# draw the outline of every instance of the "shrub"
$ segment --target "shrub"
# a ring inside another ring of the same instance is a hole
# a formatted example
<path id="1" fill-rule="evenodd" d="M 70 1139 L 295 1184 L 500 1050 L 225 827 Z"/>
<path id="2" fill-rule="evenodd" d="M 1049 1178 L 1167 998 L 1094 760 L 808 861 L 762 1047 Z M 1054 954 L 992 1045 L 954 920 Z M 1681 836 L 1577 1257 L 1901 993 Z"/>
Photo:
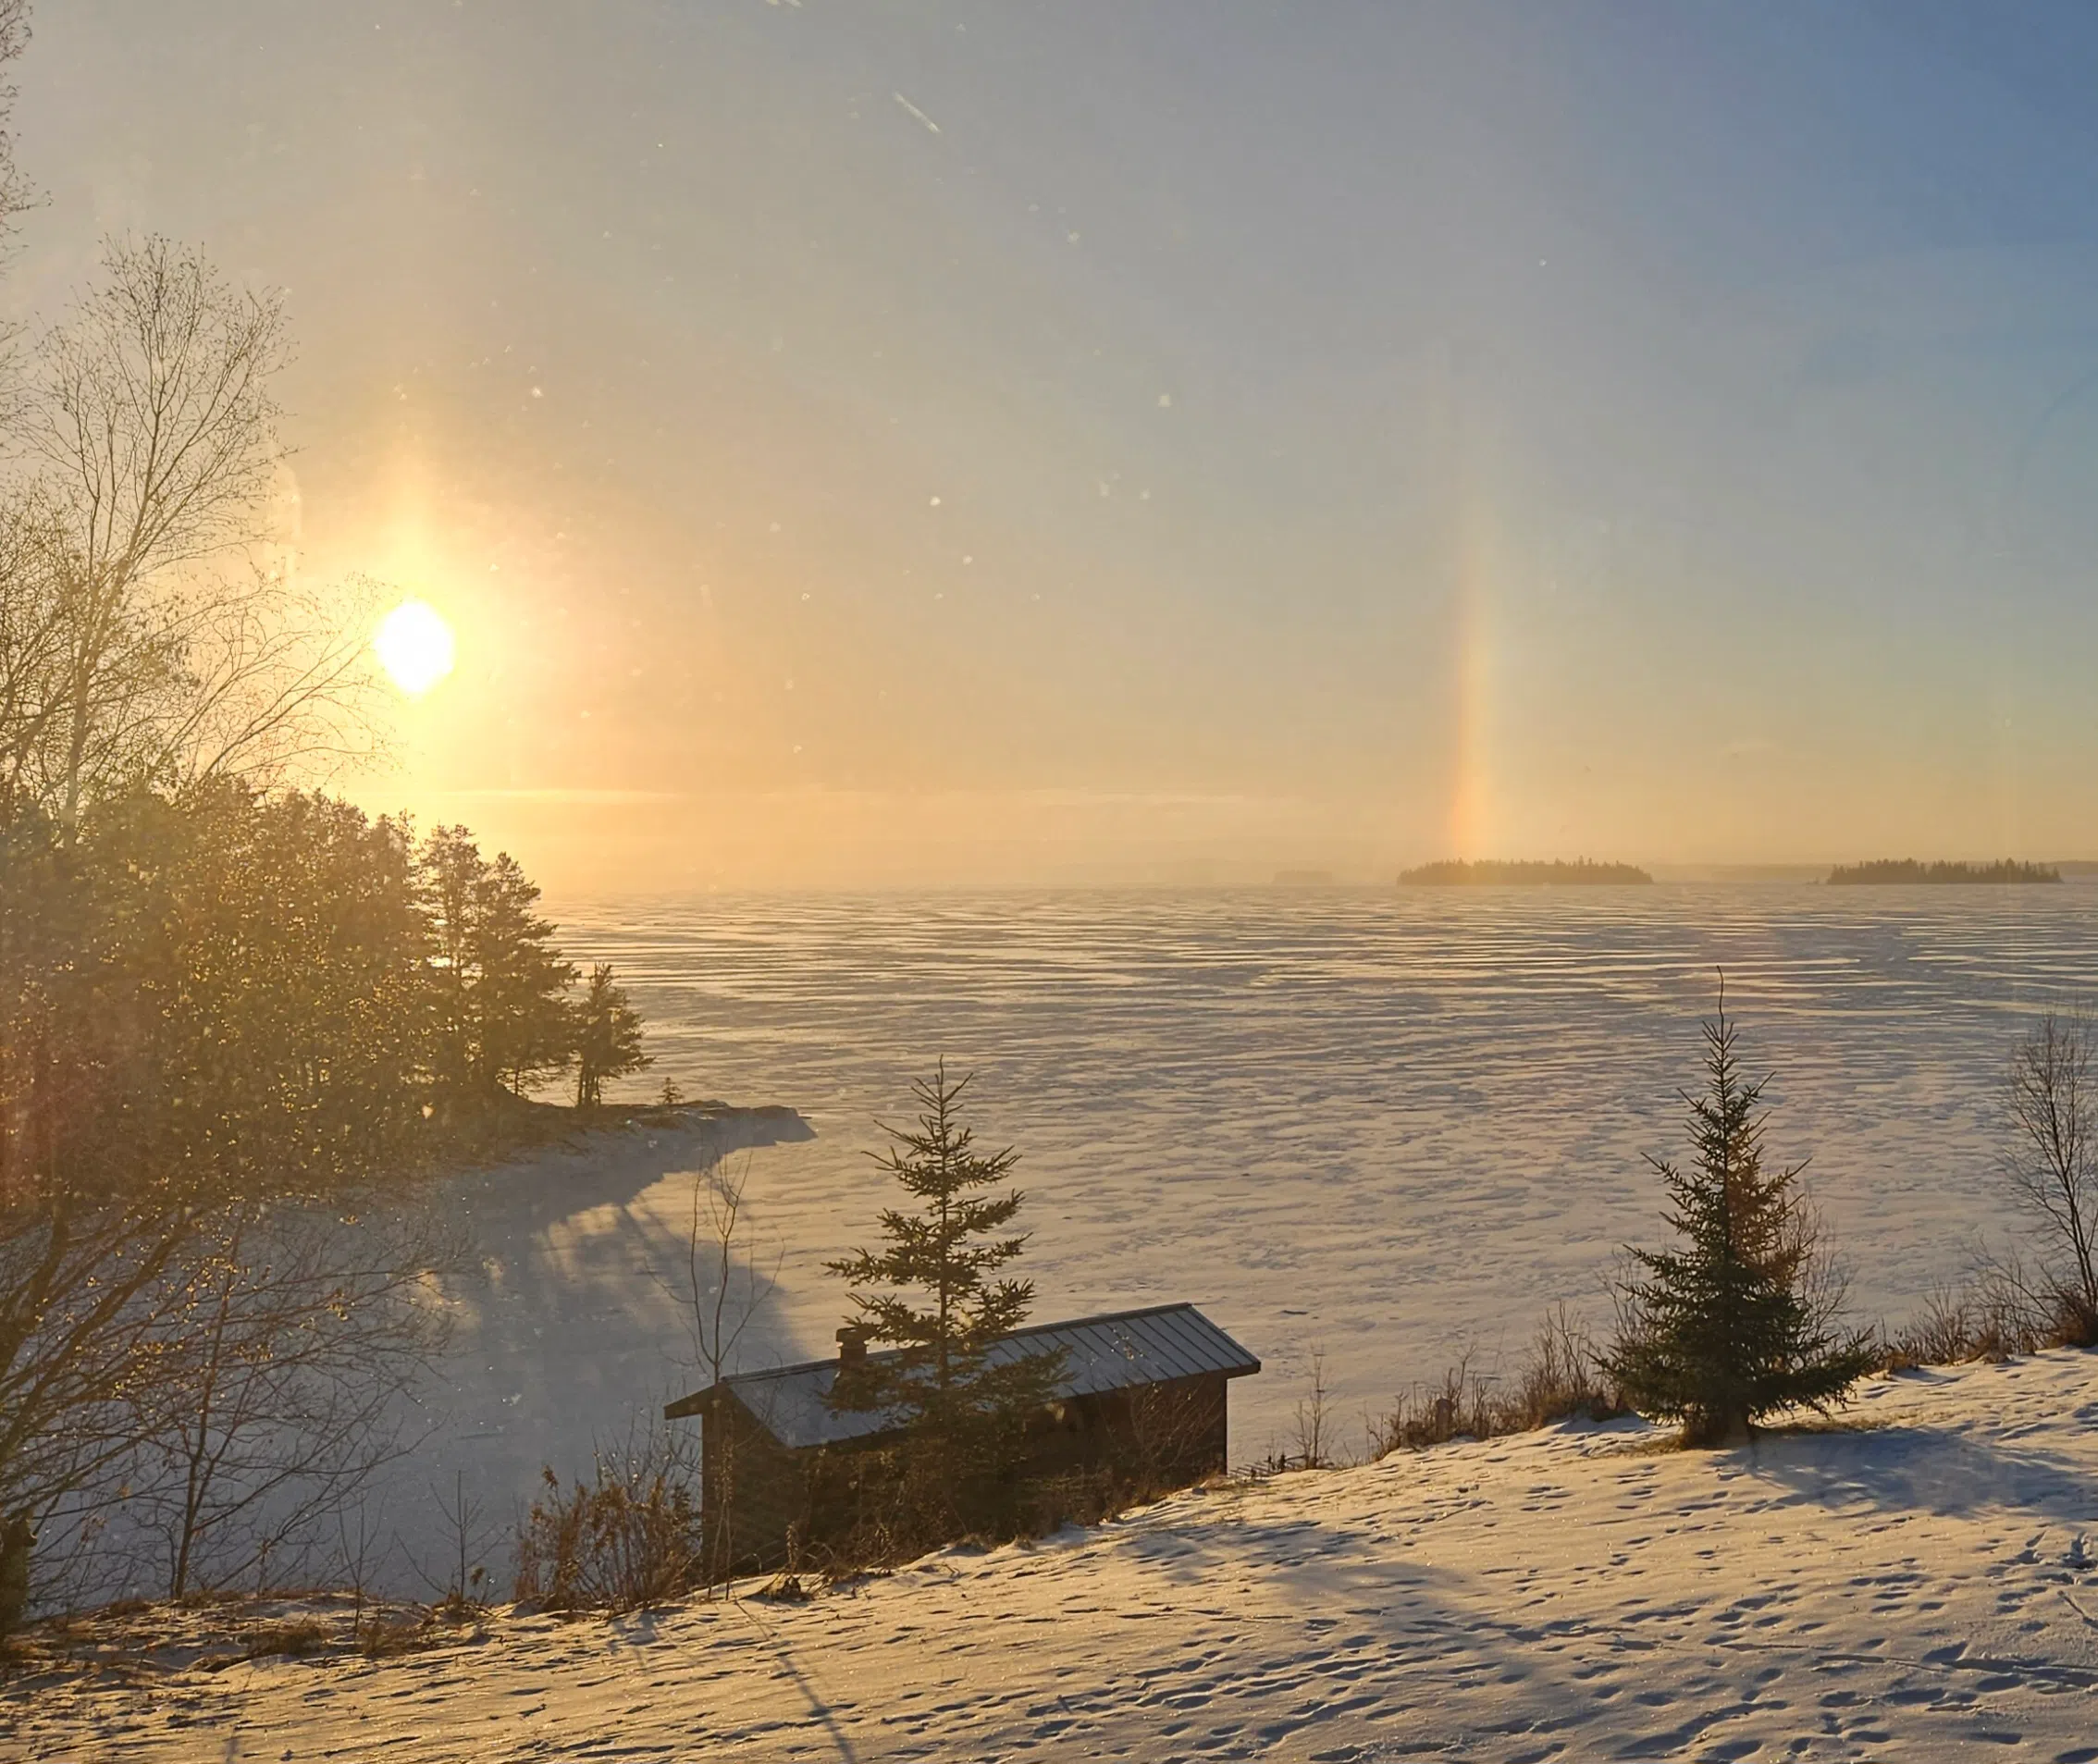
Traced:
<path id="1" fill-rule="evenodd" d="M 676 1443 L 653 1430 L 622 1454 L 597 1453 L 592 1482 L 577 1481 L 565 1492 L 550 1466 L 541 1471 L 547 1493 L 534 1502 L 519 1532 L 516 1597 L 553 1610 L 605 1609 L 631 1610 L 665 1602 L 694 1589 L 704 1582 L 701 1520 L 689 1466 Z"/>
<path id="2" fill-rule="evenodd" d="M 1499 1380 L 1475 1374 L 1466 1359 L 1446 1371 L 1439 1383 L 1400 1395 L 1386 1416 L 1370 1424 L 1369 1447 L 1373 1461 L 1401 1448 L 1418 1449 L 1464 1437 L 1482 1439 L 1534 1429 L 1571 1418 L 1603 1420 L 1627 1412 L 1623 1398 L 1604 1374 L 1600 1356 L 1579 1321 L 1562 1304 L 1540 1319 L 1529 1354 L 1510 1388 L 1499 1389 Z"/>
<path id="3" fill-rule="evenodd" d="M 2015 1256 L 2007 1261 L 1983 1259 L 1961 1287 L 1935 1289 L 1926 1296 L 1922 1312 L 1894 1334 L 1882 1338 L 1877 1361 L 1879 1369 L 1892 1371 L 1920 1365 L 1950 1365 L 1980 1361 L 1996 1362 L 2054 1347 L 2098 1346 L 2098 1315 L 2086 1305 L 2079 1291 L 2065 1287 L 2043 1271 L 2036 1279 Z"/>
<path id="4" fill-rule="evenodd" d="M 365 1658 L 375 1659 L 387 1659 L 423 1649 L 432 1645 L 432 1631 L 428 1622 L 409 1618 L 366 1625 L 358 1643 L 359 1650 Z"/>
<path id="5" fill-rule="evenodd" d="M 1438 1385 L 1419 1386 L 1396 1397 L 1387 1415 L 1370 1425 L 1369 1451 L 1373 1461 L 1401 1448 L 1418 1449 L 1463 1438 L 1483 1438 L 1515 1429 L 1505 1424 L 1490 1400 L 1489 1382 L 1472 1372 L 1465 1359 L 1445 1372 Z"/>
<path id="6" fill-rule="evenodd" d="M 1922 1312 L 1884 1343 L 1880 1360 L 1882 1370 L 1897 1370 L 1915 1365 L 1947 1365 L 1980 1361 L 2000 1361 L 2042 1346 L 2042 1333 L 2031 1308 L 2017 1291 L 2001 1282 L 1980 1277 L 1958 1289 L 1936 1289 L 1927 1295 Z"/>
<path id="7" fill-rule="evenodd" d="M 1627 1412 L 1623 1398 L 1604 1373 L 1601 1357 L 1580 1321 L 1562 1303 L 1539 1320 L 1531 1351 L 1512 1394 L 1512 1416 L 1520 1429 L 1531 1429 L 1570 1418 L 1607 1419 Z"/>
<path id="8" fill-rule="evenodd" d="M 2000 1168 L 2012 1198 L 2041 1231 L 2038 1277 L 2018 1283 L 2038 1304 L 2051 1337 L 2064 1345 L 2098 1345 L 2098 1022 L 2081 1011 L 2063 1016 L 2049 1011 L 2017 1049 L 2005 1080 L 2005 1104 L 2011 1137 Z"/>
<path id="9" fill-rule="evenodd" d="M 2098 1347 L 2098 1307 L 2079 1291 L 2062 1289 L 2055 1293 L 2051 1332 L 2052 1345 L 2087 1349 Z"/>

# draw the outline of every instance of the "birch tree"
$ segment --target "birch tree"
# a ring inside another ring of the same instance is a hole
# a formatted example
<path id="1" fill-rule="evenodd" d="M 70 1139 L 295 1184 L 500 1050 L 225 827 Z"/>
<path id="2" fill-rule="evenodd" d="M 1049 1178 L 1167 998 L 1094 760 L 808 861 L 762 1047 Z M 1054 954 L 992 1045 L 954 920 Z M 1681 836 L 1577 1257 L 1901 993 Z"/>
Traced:
<path id="1" fill-rule="evenodd" d="M 281 295 L 232 289 L 200 253 L 160 237 L 113 240 L 105 247 L 102 278 L 35 347 L 17 440 L 21 462 L 0 540 L 0 798 L 47 807 L 70 838 L 89 800 L 133 785 L 234 773 L 254 782 L 369 746 L 371 675 L 363 630 L 374 590 L 357 584 L 334 598 L 301 587 L 287 556 L 268 550 L 282 461 L 275 380 L 291 355 Z"/>

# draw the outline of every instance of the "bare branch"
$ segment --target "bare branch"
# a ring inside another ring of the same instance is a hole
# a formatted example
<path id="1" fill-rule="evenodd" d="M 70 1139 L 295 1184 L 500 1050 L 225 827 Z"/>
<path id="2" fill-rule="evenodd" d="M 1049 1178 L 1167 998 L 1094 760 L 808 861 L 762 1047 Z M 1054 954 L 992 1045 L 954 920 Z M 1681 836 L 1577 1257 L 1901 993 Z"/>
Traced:
<path id="1" fill-rule="evenodd" d="M 273 381 L 290 356 L 281 297 L 229 288 L 196 250 L 154 237 L 108 242 L 101 285 L 80 299 L 71 320 L 42 338 L 20 439 L 27 469 L 0 521 L 0 789 L 47 807 L 71 830 L 88 801 L 142 783 L 177 783 L 230 772 L 264 785 L 368 753 L 376 744 L 375 676 L 364 640 L 376 589 L 362 580 L 326 597 L 301 587 L 288 568 L 263 561 L 282 462 Z"/>
<path id="2" fill-rule="evenodd" d="M 2098 1323 L 2098 1025 L 2083 1014 L 2058 1015 L 2051 1010 L 2016 1050 L 2005 1083 L 2005 1106 L 2013 1139 L 2000 1167 L 2006 1186 L 2019 1203 L 2042 1224 L 2048 1243 L 2048 1270 L 2058 1292 L 2078 1301 L 2086 1316 Z"/>

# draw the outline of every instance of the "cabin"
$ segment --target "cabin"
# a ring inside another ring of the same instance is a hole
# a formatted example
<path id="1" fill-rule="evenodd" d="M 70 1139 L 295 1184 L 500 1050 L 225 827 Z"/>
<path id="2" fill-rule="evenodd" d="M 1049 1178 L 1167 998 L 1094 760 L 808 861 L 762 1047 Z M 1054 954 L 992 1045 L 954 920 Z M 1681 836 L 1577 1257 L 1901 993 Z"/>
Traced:
<path id="1" fill-rule="evenodd" d="M 1261 1370 L 1260 1361 L 1191 1304 L 1179 1303 L 1102 1314 L 1020 1329 L 993 1344 L 986 1358 L 993 1364 L 1047 1352 L 1060 1352 L 1060 1376 L 1053 1401 L 1029 1423 L 1023 1476 L 1042 1476 L 1080 1470 L 1119 1470 L 1157 1486 L 1187 1486 L 1227 1468 L 1228 1381 Z M 891 1357 L 869 1354 L 863 1331 L 845 1328 L 838 1357 L 730 1376 L 665 1406 L 665 1419 L 701 1419 L 701 1513 L 724 1520 L 719 1532 L 710 1520 L 710 1555 L 719 1573 L 763 1572 L 787 1564 L 796 1540 L 812 1542 L 843 1524 L 821 1493 L 839 1480 L 822 1474 L 847 1454 L 895 1442 L 900 1425 L 890 1412 L 833 1408 L 829 1399 L 842 1369 Z"/>

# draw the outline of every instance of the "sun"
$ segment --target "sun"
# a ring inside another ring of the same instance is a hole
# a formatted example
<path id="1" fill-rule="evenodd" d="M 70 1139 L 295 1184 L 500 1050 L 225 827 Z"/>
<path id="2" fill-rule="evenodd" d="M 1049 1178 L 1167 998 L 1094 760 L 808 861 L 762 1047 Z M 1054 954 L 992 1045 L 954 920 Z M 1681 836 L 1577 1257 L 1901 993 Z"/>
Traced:
<path id="1" fill-rule="evenodd" d="M 452 671 L 456 650 L 451 630 L 440 614 L 426 601 L 413 598 L 393 609 L 378 625 L 372 646 L 394 684 L 408 697 L 422 697 Z"/>

